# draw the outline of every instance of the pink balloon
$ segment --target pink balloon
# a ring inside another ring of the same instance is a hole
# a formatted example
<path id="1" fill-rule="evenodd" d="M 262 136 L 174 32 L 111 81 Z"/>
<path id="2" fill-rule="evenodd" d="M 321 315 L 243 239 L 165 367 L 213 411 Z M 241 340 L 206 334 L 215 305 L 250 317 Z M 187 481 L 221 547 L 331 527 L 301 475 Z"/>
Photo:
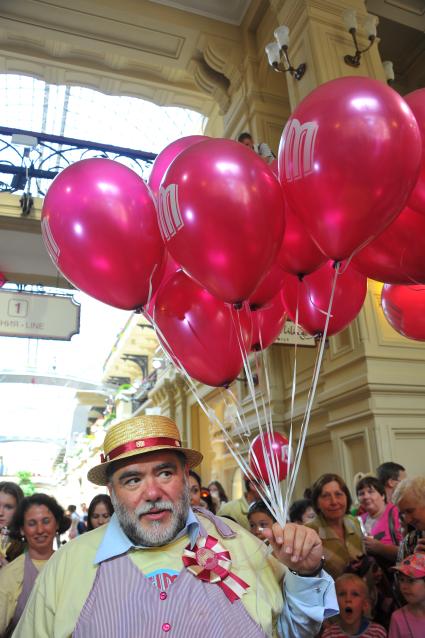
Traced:
<path id="1" fill-rule="evenodd" d="M 150 175 L 149 174 L 148 184 L 157 199 L 161 181 L 170 165 L 177 156 L 184 150 L 197 143 L 210 139 L 209 137 L 200 135 L 191 135 L 176 140 L 171 143 L 160 152 L 154 161 Z"/>
<path id="2" fill-rule="evenodd" d="M 261 309 L 252 311 L 252 320 L 253 330 L 251 346 L 252 351 L 264 350 L 270 346 L 277 338 L 280 334 L 284 326 L 287 316 L 286 310 L 282 298 L 281 291 Z"/>
<path id="3" fill-rule="evenodd" d="M 262 280 L 255 290 L 250 296 L 248 301 L 252 310 L 256 310 L 268 304 L 281 289 L 285 278 L 286 274 L 276 262 Z"/>
<path id="4" fill-rule="evenodd" d="M 262 434 L 257 435 L 251 443 L 249 455 L 249 462 L 251 470 L 258 479 L 262 480 L 268 485 L 272 482 L 266 461 L 266 455 L 269 459 L 272 475 L 276 474 L 279 482 L 286 478 L 288 471 L 288 460 L 289 440 L 278 432 L 274 432 L 270 434 L 266 432 Z"/>
<path id="5" fill-rule="evenodd" d="M 381 303 L 385 317 L 393 328 L 400 334 L 410 339 L 422 341 L 425 341 L 425 286 L 419 285 L 406 286 L 386 284 L 382 289 L 381 298 Z"/>
<path id="6" fill-rule="evenodd" d="M 243 145 L 230 140 L 213 139 L 192 146 L 177 157 L 167 171 L 161 186 L 159 200 L 159 219 L 161 231 L 168 250 L 184 270 L 212 294 L 227 302 L 235 304 L 247 299 L 273 264 L 282 241 L 284 226 L 284 202 L 281 188 L 273 173 L 263 160 Z"/>
<path id="7" fill-rule="evenodd" d="M 286 224 L 283 242 L 276 261 L 276 265 L 284 271 L 295 275 L 302 276 L 315 271 L 327 261 L 326 257 L 312 240 L 305 227 L 287 204 L 286 209 Z"/>
<path id="8" fill-rule="evenodd" d="M 165 256 L 163 261 L 162 274 L 159 284 L 157 288 L 153 293 L 149 302 L 146 306 L 145 309 L 146 316 L 149 318 L 153 317 L 155 302 L 157 295 L 159 291 L 166 283 L 174 273 L 181 269 L 181 267 L 171 256 L 166 250 L 165 252 Z"/>
<path id="9" fill-rule="evenodd" d="M 214 297 L 189 277 L 182 271 L 178 271 L 168 279 L 167 283 L 159 290 L 155 304 L 154 319 L 162 334 L 158 335 L 165 348 L 175 363 L 181 363 L 192 378 L 211 386 L 227 386 L 238 376 L 243 364 L 243 356 L 241 350 L 248 353 L 251 342 L 252 331 L 250 311 L 245 307 L 238 311 L 229 305 Z"/>
<path id="10" fill-rule="evenodd" d="M 66 168 L 55 178 L 45 197 L 42 213 L 42 232 L 47 251 L 57 267 L 74 286 L 95 298 L 109 305 L 128 310 L 140 308 L 147 302 L 151 282 L 154 290 L 159 281 L 164 249 L 158 226 L 155 205 L 147 187 L 141 178 L 129 168 L 112 160 L 95 158 L 79 161 Z"/>
<path id="11" fill-rule="evenodd" d="M 288 201 L 321 251 L 330 258 L 337 261 L 350 257 L 355 250 L 367 244 L 388 226 L 405 205 L 418 177 L 422 150 L 420 132 L 413 114 L 401 96 L 382 82 L 366 77 L 344 77 L 322 84 L 314 90 L 298 105 L 284 129 L 279 150 L 279 176 Z"/>
<path id="12" fill-rule="evenodd" d="M 333 262 L 329 261 L 317 271 L 305 276 L 301 282 L 297 277 L 290 275 L 286 276 L 282 291 L 283 301 L 289 316 L 292 320 L 296 321 L 296 309 L 298 300 L 298 322 L 306 332 L 312 335 L 322 334 L 324 330 L 335 272 Z M 341 266 L 341 274 L 338 275 L 327 334 L 330 336 L 343 330 L 359 313 L 363 305 L 367 290 L 367 278 L 343 262 Z"/>
<path id="13" fill-rule="evenodd" d="M 275 157 L 269 165 L 270 168 L 273 172 L 277 178 L 279 178 L 278 159 L 276 158 Z"/>
<path id="14" fill-rule="evenodd" d="M 422 140 L 422 156 L 420 174 L 415 186 L 408 201 L 408 206 L 420 213 L 425 214 L 425 89 L 421 88 L 403 97 L 411 109 L 415 117 L 418 124 Z"/>
<path id="15" fill-rule="evenodd" d="M 398 217 L 376 238 L 350 261 L 355 269 L 372 279 L 387 283 L 398 284 L 406 284 L 425 283 L 425 216 L 406 207 Z"/>

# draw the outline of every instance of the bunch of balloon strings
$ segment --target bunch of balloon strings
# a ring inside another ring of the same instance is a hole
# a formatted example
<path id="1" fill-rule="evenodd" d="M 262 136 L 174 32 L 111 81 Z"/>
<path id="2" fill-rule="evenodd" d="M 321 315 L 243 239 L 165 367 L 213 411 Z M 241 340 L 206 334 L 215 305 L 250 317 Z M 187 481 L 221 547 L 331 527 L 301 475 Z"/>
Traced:
<path id="1" fill-rule="evenodd" d="M 323 357 L 337 279 L 340 272 L 340 263 L 336 262 L 328 309 L 320 311 L 326 314 L 324 330 L 318 341 L 318 347 L 305 409 L 297 437 L 294 422 L 297 369 L 297 344 L 294 345 L 294 363 L 291 392 L 290 424 L 286 457 L 287 475 L 281 490 L 281 459 L 277 457 L 275 443 L 280 435 L 274 429 L 271 414 L 270 378 L 266 351 L 261 350 L 261 367 L 257 351 L 254 356 L 256 370 L 253 374 L 252 365 L 245 347 L 240 322 L 236 320 L 239 347 L 241 351 L 246 382 L 255 417 L 255 425 L 259 432 L 255 448 L 249 443 L 255 428 L 246 418 L 246 402 L 244 402 L 245 411 L 230 387 L 223 388 L 222 398 L 226 407 L 225 414 L 231 416 L 222 421 L 202 398 L 197 382 L 192 379 L 181 362 L 175 357 L 171 357 L 169 352 L 173 352 L 172 344 L 168 342 L 155 321 L 154 316 L 145 313 L 146 318 L 151 322 L 164 348 L 164 355 L 177 369 L 185 379 L 194 397 L 209 421 L 219 429 L 226 447 L 245 477 L 255 485 L 260 496 L 272 515 L 281 526 L 286 525 L 288 512 L 295 487 L 307 435 Z M 256 390 L 255 374 L 258 379 L 263 377 L 264 387 Z M 299 331 L 297 307 L 295 331 Z M 250 449 L 248 459 L 246 452 L 247 445 Z M 296 448 L 293 452 L 293 443 L 296 438 Z"/>

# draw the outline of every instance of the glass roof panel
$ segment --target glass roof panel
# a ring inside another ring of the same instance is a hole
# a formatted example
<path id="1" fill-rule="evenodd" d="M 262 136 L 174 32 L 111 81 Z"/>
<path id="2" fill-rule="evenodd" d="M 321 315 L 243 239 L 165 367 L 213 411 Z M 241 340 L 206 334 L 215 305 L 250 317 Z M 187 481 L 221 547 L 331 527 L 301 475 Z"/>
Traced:
<path id="1" fill-rule="evenodd" d="M 201 114 L 191 110 L 175 107 L 160 107 L 148 101 L 133 97 L 107 95 L 86 87 L 50 85 L 31 77 L 3 73 L 0 77 L 0 90 L 3 97 L 0 113 L 0 124 L 4 126 L 59 135 L 97 142 L 129 147 L 155 153 L 159 152 L 172 141 L 186 135 L 202 134 L 206 120 Z"/>

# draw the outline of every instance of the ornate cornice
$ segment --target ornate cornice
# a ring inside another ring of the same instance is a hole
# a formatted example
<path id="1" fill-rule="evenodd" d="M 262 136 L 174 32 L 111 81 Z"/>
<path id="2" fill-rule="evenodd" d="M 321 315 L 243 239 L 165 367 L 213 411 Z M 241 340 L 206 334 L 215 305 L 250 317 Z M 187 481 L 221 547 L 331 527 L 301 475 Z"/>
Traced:
<path id="1" fill-rule="evenodd" d="M 211 96 L 218 105 L 219 106 L 220 114 L 225 114 L 229 108 L 230 104 L 230 97 L 228 93 L 229 84 L 225 77 L 211 68 L 203 59 L 197 59 L 193 58 L 189 64 L 188 69 L 192 74 L 196 84 L 201 90 Z"/>

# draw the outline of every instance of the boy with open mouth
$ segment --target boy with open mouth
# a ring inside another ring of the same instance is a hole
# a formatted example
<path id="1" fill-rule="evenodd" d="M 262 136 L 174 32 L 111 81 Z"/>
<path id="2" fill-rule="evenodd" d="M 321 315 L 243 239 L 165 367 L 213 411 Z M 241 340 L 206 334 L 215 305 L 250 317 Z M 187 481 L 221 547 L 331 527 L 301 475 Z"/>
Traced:
<path id="1" fill-rule="evenodd" d="M 387 634 L 386 630 L 380 625 L 368 619 L 366 615 L 370 607 L 369 596 L 366 583 L 358 576 L 354 574 L 344 574 L 335 581 L 336 591 L 340 612 L 336 619 L 326 627 L 321 638 L 344 638 L 348 636 L 367 638 L 385 638 Z"/>

